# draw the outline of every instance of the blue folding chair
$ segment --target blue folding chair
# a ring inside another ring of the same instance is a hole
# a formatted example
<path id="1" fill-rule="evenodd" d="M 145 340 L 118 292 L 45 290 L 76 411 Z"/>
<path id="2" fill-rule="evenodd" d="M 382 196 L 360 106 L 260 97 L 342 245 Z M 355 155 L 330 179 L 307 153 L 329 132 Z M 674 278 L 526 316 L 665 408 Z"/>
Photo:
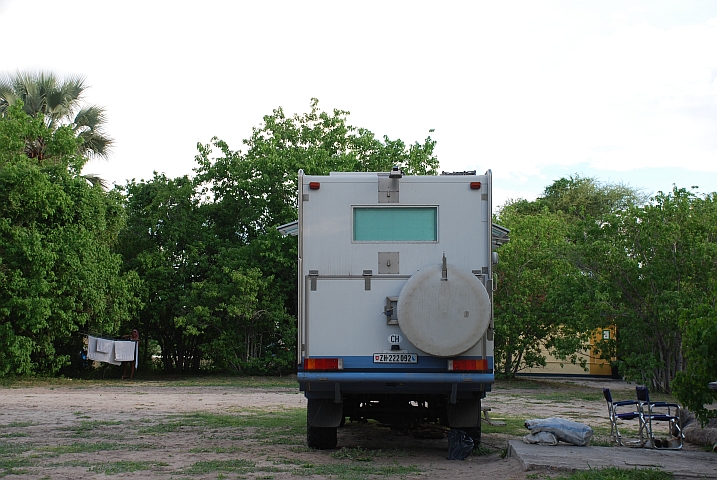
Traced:
<path id="1" fill-rule="evenodd" d="M 637 398 L 640 404 L 641 422 L 644 426 L 648 441 L 645 446 L 656 448 L 677 450 L 682 448 L 684 437 L 680 415 L 680 407 L 678 404 L 659 401 L 654 403 L 650 401 L 648 388 L 644 386 L 637 386 L 636 389 Z M 668 434 L 664 439 L 656 438 L 653 429 L 653 422 L 666 422 L 668 426 Z"/>
<path id="2" fill-rule="evenodd" d="M 640 403 L 635 400 L 613 401 L 609 388 L 603 388 L 603 393 L 607 403 L 611 430 L 610 434 L 613 441 L 619 445 L 624 446 L 629 446 L 642 447 L 646 440 L 644 433 L 644 427 L 641 418 Z M 624 443 L 621 436 L 618 426 L 618 421 L 635 420 L 639 420 L 639 432 L 638 434 L 639 440 Z"/>

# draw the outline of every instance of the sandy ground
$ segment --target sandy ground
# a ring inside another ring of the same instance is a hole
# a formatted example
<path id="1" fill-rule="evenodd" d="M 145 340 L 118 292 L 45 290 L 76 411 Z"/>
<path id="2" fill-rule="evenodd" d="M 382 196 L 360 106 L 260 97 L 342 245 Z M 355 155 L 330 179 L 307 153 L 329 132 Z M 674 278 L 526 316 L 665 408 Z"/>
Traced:
<path id="1" fill-rule="evenodd" d="M 256 389 L 231 386 L 170 386 L 159 382 L 107 380 L 102 383 L 78 387 L 70 383 L 57 386 L 0 388 L 0 477 L 14 478 L 142 478 L 287 478 L 298 476 L 315 478 L 368 478 L 393 477 L 442 479 L 485 476 L 492 479 L 525 479 L 536 472 L 525 472 L 516 458 L 502 458 L 508 439 L 516 438 L 516 433 L 484 432 L 481 446 L 490 453 L 470 456 L 464 461 L 446 460 L 448 443 L 446 438 L 422 439 L 372 423 L 364 424 L 350 423 L 340 429 L 338 442 L 343 451 L 315 451 L 305 447 L 305 429 L 297 428 L 297 418 L 303 418 L 306 401 L 296 388 L 284 387 Z M 588 424 L 594 428 L 607 426 L 605 403 L 594 396 L 606 384 L 618 393 L 633 388 L 621 382 L 607 381 L 540 383 L 497 384 L 484 402 L 484 407 L 491 407 L 491 418 L 518 417 L 526 419 L 559 416 Z M 279 424 L 261 428 L 240 421 L 257 415 L 275 415 Z M 294 428 L 281 427 L 282 418 L 292 418 Z M 226 425 L 217 425 L 216 419 L 230 419 Z"/>

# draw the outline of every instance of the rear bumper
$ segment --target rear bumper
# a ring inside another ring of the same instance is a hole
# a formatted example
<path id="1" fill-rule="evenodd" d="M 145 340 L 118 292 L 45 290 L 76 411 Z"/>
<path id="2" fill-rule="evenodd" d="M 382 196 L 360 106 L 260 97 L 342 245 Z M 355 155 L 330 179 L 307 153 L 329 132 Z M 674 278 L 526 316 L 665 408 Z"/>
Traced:
<path id="1" fill-rule="evenodd" d="M 331 399 L 338 404 L 345 395 L 357 394 L 370 396 L 377 395 L 405 395 L 418 397 L 426 395 L 443 395 L 451 399 L 452 404 L 459 398 L 484 398 L 486 392 L 490 391 L 494 378 L 494 373 L 448 373 L 414 372 L 307 372 L 299 371 L 298 378 L 300 388 L 307 398 L 322 399 Z"/>
<path id="2" fill-rule="evenodd" d="M 427 384 L 493 384 L 495 375 L 491 373 L 438 373 L 380 372 L 298 372 L 298 383 L 308 382 L 325 383 L 380 383 Z"/>

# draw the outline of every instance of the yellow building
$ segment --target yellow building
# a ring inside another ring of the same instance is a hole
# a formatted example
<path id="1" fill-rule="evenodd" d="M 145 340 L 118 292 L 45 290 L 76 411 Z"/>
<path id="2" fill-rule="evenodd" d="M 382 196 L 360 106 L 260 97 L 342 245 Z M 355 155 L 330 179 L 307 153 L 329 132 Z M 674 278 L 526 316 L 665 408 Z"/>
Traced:
<path id="1" fill-rule="evenodd" d="M 586 370 L 578 364 L 576 365 L 566 361 L 562 361 L 552 356 L 543 348 L 543 352 L 546 356 L 546 366 L 526 369 L 520 371 L 518 375 L 563 375 L 613 377 L 614 373 L 609 361 L 603 359 L 596 355 L 593 346 L 601 339 L 610 339 L 615 337 L 615 326 L 598 330 L 592 335 L 589 348 L 577 355 L 586 360 Z"/>

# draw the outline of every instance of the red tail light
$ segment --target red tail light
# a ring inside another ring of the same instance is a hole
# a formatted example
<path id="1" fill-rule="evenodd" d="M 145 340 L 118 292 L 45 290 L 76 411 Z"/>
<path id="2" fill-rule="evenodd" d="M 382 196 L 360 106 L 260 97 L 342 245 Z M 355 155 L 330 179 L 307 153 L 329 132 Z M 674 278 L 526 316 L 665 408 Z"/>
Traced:
<path id="1" fill-rule="evenodd" d="M 304 370 L 343 370 L 343 359 L 339 358 L 304 358 Z"/>
<path id="2" fill-rule="evenodd" d="M 470 188 L 476 190 L 481 188 L 481 182 L 470 182 Z"/>
<path id="3" fill-rule="evenodd" d="M 455 360 L 448 360 L 448 371 L 484 371 L 488 370 L 488 363 L 487 359 L 457 359 Z"/>

